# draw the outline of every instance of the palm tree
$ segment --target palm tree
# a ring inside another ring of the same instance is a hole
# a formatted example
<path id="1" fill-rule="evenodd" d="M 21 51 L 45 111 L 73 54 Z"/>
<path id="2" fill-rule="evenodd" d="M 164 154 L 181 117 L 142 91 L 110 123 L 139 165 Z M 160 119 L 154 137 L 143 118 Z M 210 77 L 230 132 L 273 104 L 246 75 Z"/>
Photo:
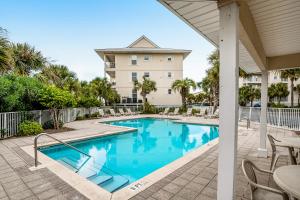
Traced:
<path id="1" fill-rule="evenodd" d="M 196 89 L 196 84 L 193 80 L 186 78 L 187 79 L 179 80 L 175 80 L 172 85 L 172 89 L 176 92 L 177 91 L 180 93 L 182 101 L 182 105 L 185 110 L 186 108 L 186 104 L 187 98 L 190 92 L 190 88 L 195 89 Z"/>
<path id="2" fill-rule="evenodd" d="M 10 70 L 11 68 L 10 62 L 11 60 L 9 48 L 9 42 L 6 37 L 6 30 L 0 27 L 0 74 L 2 74 Z"/>
<path id="3" fill-rule="evenodd" d="M 282 103 L 281 102 L 281 99 L 288 96 L 289 94 L 288 87 L 286 83 L 278 83 L 276 84 L 271 84 L 271 85 L 268 89 L 268 97 L 269 95 L 270 99 L 272 99 L 276 97 L 278 98 L 278 104 Z"/>
<path id="4" fill-rule="evenodd" d="M 40 51 L 36 51 L 35 48 L 26 43 L 18 43 L 14 44 L 14 42 L 11 46 L 12 56 L 12 60 L 14 68 L 13 69 L 14 73 L 15 73 L 19 75 L 26 76 L 30 75 L 32 71 L 35 71 L 43 69 L 46 65 L 47 64 L 47 60 L 42 54 Z"/>
<path id="5" fill-rule="evenodd" d="M 50 65 L 44 68 L 43 68 L 41 72 L 35 75 L 39 80 L 45 83 L 52 84 L 53 84 L 57 87 L 63 89 L 65 89 L 73 93 L 79 92 L 78 91 L 80 87 L 80 84 L 77 78 L 75 73 L 69 70 L 67 66 L 61 65 Z"/>
<path id="6" fill-rule="evenodd" d="M 241 105 L 246 105 L 249 101 L 251 107 L 253 106 L 253 102 L 255 99 L 259 99 L 261 95 L 260 89 L 256 88 L 252 86 L 244 86 L 239 89 L 239 100 Z"/>
<path id="7" fill-rule="evenodd" d="M 284 70 L 280 71 L 280 75 L 282 79 L 283 78 L 290 79 L 291 83 L 290 89 L 291 95 L 291 107 L 295 106 L 294 105 L 294 83 L 299 77 L 300 79 L 300 68 L 295 68 L 297 69 L 292 69 Z"/>
<path id="8" fill-rule="evenodd" d="M 120 96 L 119 95 L 112 87 L 111 83 L 105 78 L 96 77 L 96 78 L 91 81 L 90 83 L 92 88 L 96 95 L 99 99 L 103 99 L 105 103 L 105 105 L 107 105 L 118 102 L 120 100 Z"/>
<path id="9" fill-rule="evenodd" d="M 147 98 L 146 98 L 148 94 L 151 94 L 149 93 L 157 91 L 156 84 L 156 82 L 149 79 L 145 77 L 143 77 L 143 82 L 141 83 L 137 81 L 134 81 L 134 89 L 138 90 L 139 92 L 140 90 L 140 94 L 142 97 L 144 105 L 144 110 L 145 108 L 145 103 L 147 102 Z"/>

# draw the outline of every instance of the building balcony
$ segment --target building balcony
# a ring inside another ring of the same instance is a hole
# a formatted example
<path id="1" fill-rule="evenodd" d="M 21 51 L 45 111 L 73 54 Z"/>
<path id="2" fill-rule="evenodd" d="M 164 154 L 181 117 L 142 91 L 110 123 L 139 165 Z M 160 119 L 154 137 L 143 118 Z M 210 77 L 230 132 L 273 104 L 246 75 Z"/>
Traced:
<path id="1" fill-rule="evenodd" d="M 115 62 L 105 62 L 105 70 L 114 70 L 115 68 Z"/>

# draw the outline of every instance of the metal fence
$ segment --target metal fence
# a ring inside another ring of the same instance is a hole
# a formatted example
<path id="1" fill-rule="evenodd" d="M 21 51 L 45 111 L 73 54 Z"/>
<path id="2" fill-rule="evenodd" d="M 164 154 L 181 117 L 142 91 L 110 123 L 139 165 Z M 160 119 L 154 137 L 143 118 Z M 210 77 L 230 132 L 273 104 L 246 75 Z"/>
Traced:
<path id="1" fill-rule="evenodd" d="M 300 131 L 300 109 L 298 108 L 268 108 L 267 111 L 267 120 L 268 124 L 272 126 L 279 127 L 291 130 Z M 259 122 L 260 122 L 260 108 L 250 107 L 240 107 L 239 114 L 239 119 L 241 120 L 246 119 L 250 119 L 250 121 Z"/>

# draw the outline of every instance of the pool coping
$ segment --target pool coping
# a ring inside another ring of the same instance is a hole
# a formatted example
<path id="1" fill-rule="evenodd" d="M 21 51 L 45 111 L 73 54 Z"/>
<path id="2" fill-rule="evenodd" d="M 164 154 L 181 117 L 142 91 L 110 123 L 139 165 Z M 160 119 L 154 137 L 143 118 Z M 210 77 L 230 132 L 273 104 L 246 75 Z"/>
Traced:
<path id="1" fill-rule="evenodd" d="M 47 167 L 51 171 L 54 173 L 67 183 L 89 199 L 114 200 L 124 199 L 129 199 L 150 186 L 168 175 L 204 153 L 213 147 L 218 143 L 219 139 L 217 138 L 187 153 L 182 157 L 177 159 L 170 163 L 156 170 L 144 177 L 113 193 L 111 193 L 102 188 L 76 173 L 75 173 L 63 165 L 53 159 L 38 151 L 38 159 L 41 164 L 37 167 L 31 167 L 30 170 L 35 170 Z M 120 134 L 135 131 L 137 128 L 133 128 L 121 126 L 117 126 L 115 127 L 120 127 L 125 130 L 110 131 L 105 133 L 100 133 L 83 137 L 71 138 L 62 141 L 66 142 L 73 142 L 95 138 L 109 136 L 109 135 Z M 160 119 L 170 119 L 177 123 L 183 123 L 199 125 L 203 125 L 218 126 L 217 124 L 211 123 L 205 123 L 189 122 L 181 119 L 177 119 L 165 117 Z M 34 157 L 33 145 L 29 145 L 27 146 L 21 147 L 26 153 L 33 157 Z M 125 118 L 126 119 L 119 119 L 104 121 L 96 122 L 98 123 L 102 123 L 109 126 L 114 126 L 106 123 L 109 122 L 125 120 L 129 120 Z M 54 142 L 47 142 L 38 146 L 41 147 L 45 147 L 54 145 L 60 143 Z M 143 116 L 135 118 L 130 118 L 128 119 L 151 118 L 161 118 L 154 116 Z"/>

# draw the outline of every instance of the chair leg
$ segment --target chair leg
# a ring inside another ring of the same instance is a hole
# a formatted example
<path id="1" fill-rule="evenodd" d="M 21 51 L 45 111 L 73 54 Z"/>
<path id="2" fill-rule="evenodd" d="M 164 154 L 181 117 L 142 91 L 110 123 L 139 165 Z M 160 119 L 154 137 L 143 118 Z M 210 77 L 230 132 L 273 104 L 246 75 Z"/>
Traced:
<path id="1" fill-rule="evenodd" d="M 271 168 L 272 173 L 275 169 L 275 167 L 279 158 L 280 155 L 279 154 L 275 154 L 275 156 L 272 167 Z"/>
<path id="2" fill-rule="evenodd" d="M 273 162 L 274 164 L 275 153 L 272 152 L 271 160 L 270 169 L 271 170 L 272 170 Z"/>

